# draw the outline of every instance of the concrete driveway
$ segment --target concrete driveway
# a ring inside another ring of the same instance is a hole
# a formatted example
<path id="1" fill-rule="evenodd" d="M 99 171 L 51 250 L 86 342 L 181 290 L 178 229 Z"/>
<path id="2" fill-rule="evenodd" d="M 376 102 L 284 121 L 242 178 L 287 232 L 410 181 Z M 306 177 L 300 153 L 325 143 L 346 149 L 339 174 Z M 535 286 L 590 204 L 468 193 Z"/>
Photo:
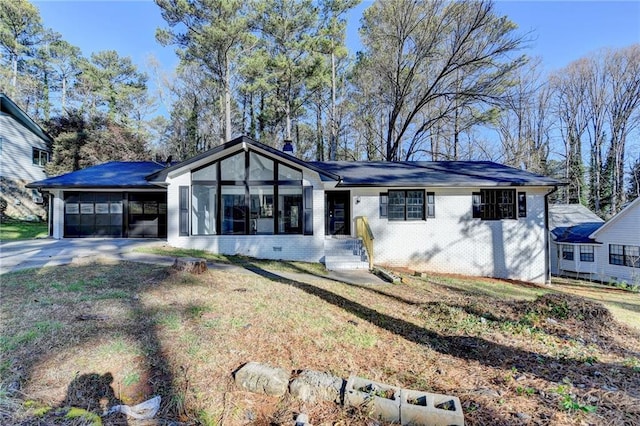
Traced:
<path id="1" fill-rule="evenodd" d="M 147 260 L 153 263 L 170 263 L 174 259 L 132 252 L 136 248 L 146 246 L 166 244 L 166 241 L 157 239 L 114 239 L 88 238 L 86 239 L 64 239 L 60 240 L 48 239 L 40 239 L 0 242 L 0 275 L 6 273 L 23 269 L 62 265 L 100 258 L 119 260 L 143 261 Z"/>

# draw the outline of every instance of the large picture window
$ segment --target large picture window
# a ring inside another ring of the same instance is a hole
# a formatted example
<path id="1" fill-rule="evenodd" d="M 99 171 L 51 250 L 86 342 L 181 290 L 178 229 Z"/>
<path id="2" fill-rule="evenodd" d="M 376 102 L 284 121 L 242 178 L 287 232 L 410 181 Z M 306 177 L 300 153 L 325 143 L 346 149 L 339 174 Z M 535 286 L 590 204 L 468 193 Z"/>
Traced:
<path id="1" fill-rule="evenodd" d="M 480 191 L 472 194 L 473 212 L 473 217 L 485 220 L 516 219 L 516 211 L 517 211 L 515 190 L 511 189 L 484 189 Z"/>
<path id="2" fill-rule="evenodd" d="M 311 220 L 305 221 L 305 216 L 311 209 L 312 197 L 303 198 L 302 171 L 289 166 L 253 151 L 242 151 L 193 171 L 191 175 L 192 181 L 191 231 L 193 235 L 209 235 L 222 234 L 233 235 L 312 234 Z"/>

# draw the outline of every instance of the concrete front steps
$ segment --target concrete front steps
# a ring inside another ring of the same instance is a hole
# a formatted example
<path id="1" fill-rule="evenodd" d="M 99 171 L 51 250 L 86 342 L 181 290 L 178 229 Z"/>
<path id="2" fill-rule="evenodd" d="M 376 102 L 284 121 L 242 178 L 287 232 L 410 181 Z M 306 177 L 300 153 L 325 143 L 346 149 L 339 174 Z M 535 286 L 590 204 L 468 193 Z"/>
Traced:
<path id="1" fill-rule="evenodd" d="M 368 270 L 369 266 L 368 257 L 361 239 L 348 237 L 344 238 L 327 237 L 324 242 L 325 260 L 325 267 L 329 270 L 356 270 L 361 269 Z"/>

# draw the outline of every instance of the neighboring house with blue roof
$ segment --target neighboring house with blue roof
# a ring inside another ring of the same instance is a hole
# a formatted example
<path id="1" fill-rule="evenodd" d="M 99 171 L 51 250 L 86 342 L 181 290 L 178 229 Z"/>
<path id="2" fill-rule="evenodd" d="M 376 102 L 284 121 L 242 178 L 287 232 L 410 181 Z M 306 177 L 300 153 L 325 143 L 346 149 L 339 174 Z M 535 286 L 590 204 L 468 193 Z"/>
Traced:
<path id="1" fill-rule="evenodd" d="M 606 222 L 582 205 L 553 205 L 549 207 L 551 243 L 551 270 L 553 275 L 567 275 L 605 282 L 614 281 L 640 285 L 640 197 Z"/>
<path id="2" fill-rule="evenodd" d="M 7 202 L 7 215 L 18 218 L 39 217 L 43 218 L 47 216 L 46 202 L 37 191 L 25 188 L 27 183 L 46 178 L 44 167 L 50 158 L 51 146 L 53 139 L 6 95 L 0 92 L 0 197 Z"/>
<path id="3" fill-rule="evenodd" d="M 130 225 L 144 219 L 149 227 L 156 221 L 159 237 L 165 236 L 171 246 L 206 250 L 216 253 L 245 255 L 259 258 L 323 262 L 331 269 L 369 268 L 371 261 L 381 265 L 404 266 L 419 270 L 544 282 L 549 278 L 547 212 L 547 196 L 562 182 L 542 176 L 490 162 L 307 162 L 246 137 L 239 138 L 177 164 L 166 167 L 156 163 L 109 163 L 29 185 L 51 193 L 55 200 L 53 225 L 55 238 L 104 235 L 128 237 L 137 236 Z M 145 193 L 148 202 L 136 198 Z M 132 214 L 149 216 L 133 218 Z"/>
<path id="4" fill-rule="evenodd" d="M 593 232 L 603 225 L 604 221 L 586 207 L 580 204 L 559 204 L 549 206 L 549 218 L 551 241 L 551 272 L 555 275 L 571 275 L 594 279 L 598 273 L 599 265 L 596 254 L 600 244 L 590 237 Z"/>

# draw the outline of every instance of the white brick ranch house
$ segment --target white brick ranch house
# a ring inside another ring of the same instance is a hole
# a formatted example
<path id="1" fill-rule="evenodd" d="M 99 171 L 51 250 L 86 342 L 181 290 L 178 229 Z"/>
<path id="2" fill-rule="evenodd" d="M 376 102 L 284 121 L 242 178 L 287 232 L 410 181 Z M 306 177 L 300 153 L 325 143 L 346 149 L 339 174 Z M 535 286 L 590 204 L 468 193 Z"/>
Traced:
<path id="1" fill-rule="evenodd" d="M 549 278 L 547 216 L 547 196 L 561 183 L 553 179 L 490 162 L 306 162 L 246 137 L 239 138 L 183 162 L 169 166 L 151 162 L 127 163 L 109 163 L 29 184 L 53 197 L 53 238 L 106 236 L 119 237 L 165 237 L 171 246 L 209 250 L 214 253 L 247 255 L 258 258 L 323 262 L 330 268 L 369 268 L 369 260 L 381 265 L 406 266 L 419 270 L 514 279 L 543 283 Z"/>

